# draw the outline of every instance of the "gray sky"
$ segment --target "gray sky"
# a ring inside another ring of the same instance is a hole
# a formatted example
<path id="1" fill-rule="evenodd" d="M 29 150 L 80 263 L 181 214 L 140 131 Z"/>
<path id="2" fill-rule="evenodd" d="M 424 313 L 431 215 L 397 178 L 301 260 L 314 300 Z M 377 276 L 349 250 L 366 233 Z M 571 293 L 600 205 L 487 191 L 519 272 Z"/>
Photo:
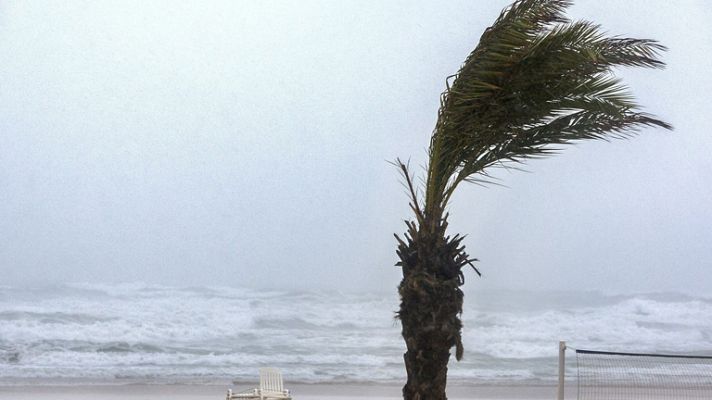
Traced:
<path id="1" fill-rule="evenodd" d="M 0 3 L 0 283 L 16 285 L 70 281 L 142 281 L 175 285 L 235 285 L 352 290 L 390 290 L 398 284 L 393 232 L 402 232 L 410 211 L 396 170 L 385 161 L 401 157 L 422 165 L 446 77 L 455 71 L 508 1 L 394 2 L 215 2 L 125 1 L 107 2 L 79 1 L 10 1 Z M 480 259 L 484 279 L 470 279 L 466 290 L 520 288 L 709 292 L 712 287 L 712 142 L 708 95 L 712 92 L 711 6 L 704 1 L 580 0 L 569 15 L 596 21 L 612 34 L 658 39 L 670 48 L 667 70 L 620 71 L 645 107 L 677 127 L 673 134 L 650 128 L 634 140 L 580 144 L 551 159 L 529 163 L 527 172 L 498 172 L 507 188 L 462 186 L 451 207 L 451 230 L 466 233 L 469 252 Z"/>

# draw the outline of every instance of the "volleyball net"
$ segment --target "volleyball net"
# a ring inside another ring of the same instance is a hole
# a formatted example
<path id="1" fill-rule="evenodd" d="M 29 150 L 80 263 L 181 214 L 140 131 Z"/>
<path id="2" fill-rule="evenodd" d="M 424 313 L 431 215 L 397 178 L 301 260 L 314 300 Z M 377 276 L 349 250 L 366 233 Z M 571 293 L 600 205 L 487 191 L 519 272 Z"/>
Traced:
<path id="1" fill-rule="evenodd" d="M 575 381 L 577 400 L 623 400 L 654 399 L 659 400 L 712 399 L 712 357 L 708 356 L 687 355 L 630 353 L 586 350 L 568 348 L 574 351 L 576 356 Z M 560 380 L 559 399 L 563 400 L 563 372 L 565 367 L 562 353 L 568 347 L 563 343 L 560 347 Z"/>

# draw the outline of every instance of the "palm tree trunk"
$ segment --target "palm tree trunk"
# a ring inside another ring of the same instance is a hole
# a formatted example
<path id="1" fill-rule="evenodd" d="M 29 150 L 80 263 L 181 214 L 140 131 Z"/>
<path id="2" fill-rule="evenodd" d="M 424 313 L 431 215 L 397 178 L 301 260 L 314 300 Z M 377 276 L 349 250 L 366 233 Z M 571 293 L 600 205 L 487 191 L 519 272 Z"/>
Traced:
<path id="1" fill-rule="evenodd" d="M 447 366 L 452 346 L 457 348 L 456 356 L 460 360 L 462 353 L 462 347 L 460 335 L 462 325 L 458 315 L 462 312 L 463 294 L 459 287 L 462 282 L 457 250 L 459 238 L 451 239 L 444 236 L 445 223 L 433 232 L 428 232 L 421 227 L 417 228 L 414 223 L 409 223 L 409 231 L 406 235 L 406 241 L 399 240 L 398 254 L 400 258 L 399 264 L 403 269 L 403 278 L 399 287 L 401 302 L 398 315 L 402 325 L 402 333 L 407 349 L 404 358 L 407 374 L 407 382 L 403 389 L 403 395 L 406 400 L 446 400 Z"/>

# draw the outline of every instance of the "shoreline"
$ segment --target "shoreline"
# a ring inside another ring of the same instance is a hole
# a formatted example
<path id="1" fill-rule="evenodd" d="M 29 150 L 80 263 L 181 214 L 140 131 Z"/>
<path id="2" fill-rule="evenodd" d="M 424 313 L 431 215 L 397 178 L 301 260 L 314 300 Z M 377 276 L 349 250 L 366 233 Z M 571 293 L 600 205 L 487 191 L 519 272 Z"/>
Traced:
<path id="1" fill-rule="evenodd" d="M 249 389 L 250 385 L 182 384 L 131 384 L 94 384 L 38 385 L 25 384 L 9 385 L 0 385 L 0 400 L 25 400 L 41 398 L 51 398 L 55 400 L 111 400 L 124 399 L 139 400 L 162 399 L 166 398 L 188 400 L 215 400 L 224 399 L 228 388 L 236 390 Z M 368 399 L 373 400 L 393 400 L 402 399 L 400 385 L 388 384 L 357 384 L 320 383 L 316 384 L 285 384 L 292 394 L 295 400 L 325 400 L 329 399 L 350 400 Z M 448 397 L 454 400 L 469 400 L 473 399 L 492 400 L 553 399 L 556 393 L 556 387 L 549 385 L 534 386 L 508 385 L 483 385 L 471 386 L 453 385 L 448 388 Z"/>

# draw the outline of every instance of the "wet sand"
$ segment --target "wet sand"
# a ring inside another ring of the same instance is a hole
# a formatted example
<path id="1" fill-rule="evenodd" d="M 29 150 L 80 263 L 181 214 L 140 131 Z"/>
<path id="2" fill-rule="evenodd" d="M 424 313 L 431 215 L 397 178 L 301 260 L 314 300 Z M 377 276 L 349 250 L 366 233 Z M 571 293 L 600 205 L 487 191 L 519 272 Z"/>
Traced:
<path id="1" fill-rule="evenodd" d="M 116 400 L 120 399 L 135 400 L 223 400 L 229 385 L 154 385 L 132 384 L 130 385 L 72 385 L 50 386 L 0 386 L 0 400 L 24 400 L 44 398 L 55 400 Z M 389 385 L 378 385 L 302 384 L 286 386 L 291 390 L 294 400 L 325 400 L 329 399 L 344 400 L 393 400 L 402 399 L 399 386 Z M 477 399 L 484 400 L 502 400 L 551 399 L 555 398 L 556 388 L 549 386 L 453 386 L 448 389 L 448 397 L 453 400 Z M 241 390 L 250 388 L 237 386 L 232 389 Z"/>

